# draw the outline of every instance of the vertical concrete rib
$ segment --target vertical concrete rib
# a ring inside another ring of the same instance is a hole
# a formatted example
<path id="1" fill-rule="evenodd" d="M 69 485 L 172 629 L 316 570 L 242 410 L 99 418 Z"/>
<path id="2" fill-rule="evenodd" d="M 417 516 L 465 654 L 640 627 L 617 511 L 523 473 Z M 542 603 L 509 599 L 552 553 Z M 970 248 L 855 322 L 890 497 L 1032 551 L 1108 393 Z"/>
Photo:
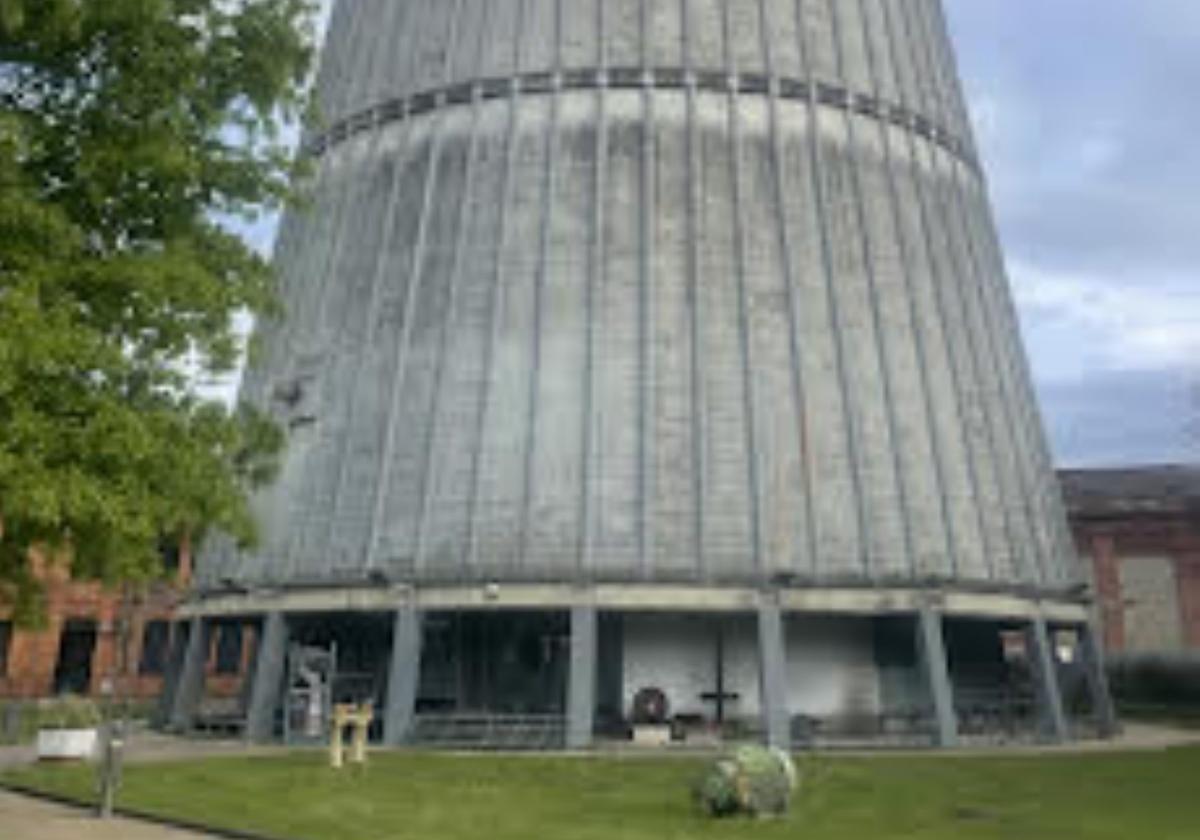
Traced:
<path id="1" fill-rule="evenodd" d="M 913 182 L 924 246 L 930 262 L 935 314 L 943 352 L 952 383 L 952 392 L 949 399 L 954 421 L 952 429 L 943 434 L 943 440 L 955 435 L 961 439 L 975 523 L 979 530 L 979 546 L 983 549 L 982 564 L 987 576 L 991 578 L 991 536 L 984 517 L 984 505 L 980 484 L 977 450 L 969 434 L 965 410 L 963 406 L 965 390 L 956 355 L 951 345 L 950 322 L 945 300 L 945 288 L 954 281 L 948 274 L 935 246 L 934 225 L 924 175 L 926 166 L 920 153 L 923 141 L 911 132 L 907 132 Z M 904 28 L 904 40 L 909 46 L 917 93 L 922 92 L 920 52 L 917 48 L 906 14 L 899 14 Z M 959 550 L 952 559 L 952 577 L 970 575 L 971 571 L 964 564 L 965 559 Z"/>
<path id="2" fill-rule="evenodd" d="M 953 557 L 956 540 L 947 497 L 945 458 L 933 425 L 934 402 L 928 376 L 929 363 L 914 291 L 912 247 L 901 220 L 903 211 L 899 195 L 890 127 L 885 122 L 881 127 L 883 162 L 889 203 L 900 256 L 900 269 L 910 322 L 911 339 L 916 358 L 916 375 L 921 394 L 924 424 L 922 428 L 933 456 L 933 471 L 942 533 L 948 562 Z M 865 0 L 857 0 L 864 28 L 864 40 L 872 91 L 878 102 L 883 102 L 881 57 L 876 55 L 870 30 L 871 25 Z M 930 576 L 930 570 L 921 567 L 918 558 L 914 556 L 913 572 L 918 578 Z M 871 7 L 877 10 L 875 18 L 881 25 L 887 23 L 880 16 L 887 16 L 886 2 Z M 930 523 L 922 523 L 922 527 L 931 527 Z M 914 464 L 913 471 L 919 471 L 919 466 Z"/>
<path id="3" fill-rule="evenodd" d="M 359 330 L 352 330 L 349 323 L 355 307 L 347 304 L 343 321 L 331 341 L 338 358 L 346 354 L 351 357 L 349 378 L 342 382 L 340 376 L 327 374 L 329 394 L 324 401 L 325 405 L 337 403 L 331 389 L 344 386 L 347 392 L 334 425 L 340 435 L 338 451 L 332 465 L 333 481 L 331 498 L 325 505 L 330 515 L 328 524 L 319 534 L 323 546 L 320 554 L 331 564 L 337 561 L 332 552 L 336 547 L 338 515 L 342 510 L 345 484 L 352 459 L 354 436 L 352 426 L 360 395 L 358 387 L 365 357 L 372 342 L 361 341 L 362 336 L 370 335 L 372 320 L 375 316 L 381 283 L 386 264 L 384 244 L 394 222 L 402 168 L 397 164 L 380 221 L 380 234 L 377 241 L 373 267 L 370 272 L 368 304 Z M 378 128 L 372 135 L 368 161 L 378 161 L 384 158 L 387 134 Z M 377 50 L 370 74 L 369 85 L 377 87 L 384 62 L 377 60 L 381 50 Z M 364 195 L 369 194 L 371 184 L 365 183 L 363 189 Z M 320 308 L 323 312 L 327 305 L 323 302 Z M 403 160 L 403 150 L 397 159 Z M 340 253 L 336 263 L 340 265 Z"/>
<path id="4" fill-rule="evenodd" d="M 797 312 L 799 302 L 796 288 L 795 249 L 791 228 L 788 223 L 784 198 L 784 157 L 780 132 L 780 100 L 778 60 L 772 47 L 772 27 L 767 0 L 759 0 L 761 43 L 769 79 L 769 127 L 770 163 L 773 173 L 773 191 L 771 196 L 778 219 L 777 227 L 781 262 L 780 278 L 787 308 L 791 395 L 795 408 L 797 423 L 796 433 L 801 472 L 802 509 L 797 512 L 802 519 L 800 527 L 804 535 L 802 549 L 808 558 L 799 558 L 798 568 L 813 568 L 818 557 L 813 496 L 814 488 L 812 459 L 809 447 L 809 422 L 808 401 L 801 355 L 801 333 Z"/>
<path id="5" fill-rule="evenodd" d="M 695 59 L 693 53 L 693 19 L 689 0 L 681 0 L 681 25 L 685 69 L 686 121 L 685 131 L 688 195 L 687 201 L 688 281 L 691 309 L 689 341 L 691 354 L 692 434 L 694 466 L 694 492 L 695 504 L 694 537 L 697 576 L 702 580 L 709 576 L 703 526 L 707 508 L 707 458 L 706 451 L 707 425 L 704 409 L 706 403 L 704 369 L 704 310 L 700 274 L 700 190 L 701 154 L 698 125 Z"/>
<path id="6" fill-rule="evenodd" d="M 934 26 L 944 47 L 946 69 L 950 82 L 950 90 L 951 104 L 957 121 L 951 128 L 956 135 L 965 145 L 965 151 L 973 157 L 975 150 L 971 121 L 967 108 L 967 100 L 958 69 L 953 40 L 945 11 L 941 2 L 933 3 L 931 11 Z"/>
<path id="7" fill-rule="evenodd" d="M 599 455 L 596 450 L 598 438 L 596 419 L 599 397 L 597 392 L 599 356 L 598 313 L 602 310 L 598 303 L 598 292 L 604 264 L 604 208 L 605 162 L 607 158 L 606 96 L 603 85 L 598 85 L 595 95 L 597 117 L 596 140 L 596 156 L 593 167 L 592 211 L 585 297 L 585 336 L 584 403 L 582 417 L 580 528 L 578 563 L 581 579 L 589 578 L 594 567 L 595 523 L 595 506 L 594 497 Z M 597 38 L 596 68 L 603 75 L 605 63 L 604 33 L 605 29 L 604 0 L 597 0 L 594 20 Z"/>
<path id="8" fill-rule="evenodd" d="M 509 214 L 515 186 L 513 175 L 517 151 L 521 100 L 519 79 L 514 79 L 509 100 L 510 116 L 505 150 L 501 192 L 502 200 L 499 209 L 499 233 L 493 262 L 491 266 L 493 289 L 489 313 L 489 331 L 484 376 L 481 383 L 482 393 L 475 438 L 477 449 L 472 470 L 468 543 L 466 555 L 468 568 L 479 571 L 480 498 L 485 471 L 490 465 L 485 462 L 484 454 L 489 415 L 495 390 L 496 358 L 501 320 L 500 311 L 504 297 L 506 280 L 503 259 L 508 242 Z M 520 67 L 520 37 L 514 41 L 514 65 Z M 522 31 L 524 0 L 518 3 L 518 23 L 515 32 Z"/>
<path id="9" fill-rule="evenodd" d="M 730 139 L 730 172 L 734 229 L 733 234 L 733 262 L 736 278 L 739 344 L 741 359 L 741 378 L 750 522 L 750 544 L 755 570 L 760 576 L 764 574 L 761 472 L 754 385 L 755 369 L 752 353 L 748 307 L 744 191 L 742 165 L 742 135 L 738 68 L 732 41 L 729 3 L 723 3 L 722 25 L 724 37 L 726 66 L 729 76 L 728 112 Z"/>
<path id="10" fill-rule="evenodd" d="M 885 430 L 884 449 L 890 457 L 890 480 L 896 493 L 901 523 L 902 548 L 908 575 L 913 576 L 916 570 L 911 529 L 913 517 L 904 480 L 895 418 L 897 395 L 893 387 L 888 362 L 887 333 L 880 317 L 881 290 L 865 205 L 861 156 L 866 155 L 866 149 L 859 141 L 853 107 L 846 107 L 844 111 L 849 153 L 849 165 L 853 187 L 855 215 L 857 220 L 868 289 L 870 323 L 877 367 L 882 389 Z M 846 60 L 842 18 L 839 4 L 844 0 L 828 0 L 834 43 L 835 65 L 844 84 L 850 83 Z M 893 570 L 891 576 L 899 576 Z"/>
<path id="11" fill-rule="evenodd" d="M 1030 508 L 1030 498 L 1041 498 L 1030 485 L 1024 467 L 1029 462 L 1023 421 L 1013 413 L 1020 410 L 1013 403 L 1013 394 L 1008 381 L 1008 361 L 998 344 L 997 325 L 994 318 L 996 303 L 987 299 L 984 287 L 990 283 L 986 275 L 995 269 L 979 258 L 969 209 L 964 200 L 962 187 L 958 177 L 958 164 L 952 164 L 953 176 L 951 214 L 956 217 L 970 269 L 964 279 L 969 283 L 974 300 L 972 325 L 982 338 L 983 348 L 987 355 L 986 370 L 988 378 L 994 381 L 996 402 L 990 414 L 998 434 L 1007 435 L 1007 444 L 1001 444 L 1008 457 L 1004 459 L 1010 484 L 1007 490 L 1006 507 L 1017 509 L 1023 521 L 1016 526 L 1022 529 L 1023 535 L 1019 542 L 1025 550 L 1027 566 L 1032 563 L 1038 581 L 1045 585 L 1049 556 L 1053 553 L 1052 540 L 1048 539 L 1042 527 L 1048 523 L 1047 518 L 1034 515 Z"/>
<path id="12" fill-rule="evenodd" d="M 355 175 L 356 162 L 352 142 L 339 150 L 332 150 L 321 166 L 320 182 L 332 181 L 331 189 L 341 188 L 332 213 L 320 218 L 323 224 L 327 217 L 333 234 L 310 237 L 315 247 L 324 246 L 324 254 L 316 259 L 306 258 L 300 264 L 317 272 L 305 282 L 297 283 L 298 295 L 296 311 L 289 319 L 284 341 L 290 359 L 299 361 L 303 369 L 289 371 L 294 379 L 288 386 L 304 390 L 313 386 L 314 378 L 323 395 L 327 392 L 329 375 L 321 376 L 319 368 L 327 366 L 325 359 L 317 357 L 318 368 L 313 367 L 312 350 L 300 344 L 319 332 L 315 327 L 323 311 L 322 305 L 328 290 L 336 281 L 335 267 L 340 262 L 347 222 L 358 180 Z M 341 98 L 351 75 L 345 53 L 359 43 L 363 15 L 354 15 L 347 4 L 338 4 L 347 7 L 333 22 L 337 27 L 337 58 L 329 63 L 335 68 L 329 75 L 322 103 L 335 117 L 342 115 Z M 296 556 L 307 552 L 300 550 L 311 535 L 307 526 L 317 502 L 313 497 L 321 490 L 317 482 L 309 482 L 305 490 L 293 493 L 290 515 L 286 517 L 286 535 L 275 570 L 285 579 L 291 577 L 297 565 Z M 331 418 L 317 416 L 315 428 L 302 433 L 307 437 L 316 437 L 304 448 L 317 451 L 306 456 L 310 459 L 320 454 L 322 441 L 328 437 Z M 317 346 L 317 354 L 329 354 L 329 347 Z"/>
<path id="13" fill-rule="evenodd" d="M 432 421 L 428 427 L 424 450 L 427 456 L 417 527 L 414 564 L 417 575 L 421 577 L 426 570 L 429 517 L 436 485 L 435 475 L 441 450 L 439 433 L 442 429 L 445 398 L 445 371 L 453 350 L 452 336 L 455 332 L 457 308 L 457 292 L 463 269 L 466 234 L 470 210 L 470 199 L 476 162 L 478 141 L 478 126 L 481 108 L 479 93 L 477 88 L 472 95 L 471 116 L 463 186 L 460 194 L 447 294 L 447 306 L 440 332 L 435 363 L 434 399 L 431 411 Z M 464 0 L 456 0 L 453 31 L 447 55 L 452 55 L 460 33 Z M 477 52 L 479 64 L 478 70 L 482 71 L 483 42 L 486 37 L 486 26 L 481 26 Z M 446 76 L 450 75 L 450 61 L 446 67 Z"/>
<path id="14" fill-rule="evenodd" d="M 856 539 L 862 573 L 869 578 L 873 573 L 869 549 L 872 544 L 870 518 L 863 489 L 864 480 L 860 449 L 861 431 L 857 418 L 858 406 L 849 386 L 846 367 L 845 338 L 841 329 L 840 307 L 835 289 L 836 283 L 829 226 L 830 204 L 824 184 L 824 163 L 821 152 L 820 119 L 817 84 L 813 70 L 812 45 L 806 35 L 809 4 L 823 0 L 796 0 L 798 50 L 803 74 L 808 81 L 807 98 L 810 162 L 812 183 L 816 199 L 821 245 L 821 262 L 825 277 L 825 296 L 830 317 L 830 328 L 833 338 L 836 376 L 846 421 L 846 439 L 857 529 Z M 818 576 L 825 571 L 817 567 Z"/>
<path id="15" fill-rule="evenodd" d="M 957 304 L 957 312 L 952 315 L 953 321 L 959 328 L 965 351 L 963 355 L 968 402 L 972 414 L 968 424 L 979 428 L 986 472 L 992 481 L 983 491 L 996 493 L 994 504 L 1000 508 L 999 537 L 1007 547 L 1006 554 L 996 553 L 989 558 L 989 575 L 994 578 L 1001 577 L 995 565 L 1002 557 L 1008 561 L 1008 568 L 1013 570 L 1013 559 L 1018 553 L 1015 532 L 1005 498 L 1005 488 L 1001 473 L 992 415 L 993 409 L 988 406 L 982 384 L 986 375 L 979 351 L 979 339 L 969 324 L 969 310 L 963 287 L 972 282 L 965 265 L 963 241 L 953 233 L 952 211 L 947 207 L 941 169 L 942 151 L 932 143 L 924 143 L 929 163 L 931 186 L 935 208 L 940 218 L 939 229 L 944 231 L 957 280 L 947 286 Z M 921 27 L 917 40 L 921 45 L 927 66 L 933 68 L 935 58 L 927 29 Z M 936 82 L 938 72 L 935 68 L 930 70 L 930 78 Z"/>
<path id="16" fill-rule="evenodd" d="M 1074 543 L 1067 524 L 1068 520 L 1039 410 L 1028 359 L 1020 344 L 1020 326 L 1011 292 L 1006 283 L 1006 268 L 999 247 L 999 237 L 986 207 L 978 201 L 971 201 L 973 220 L 984 262 L 991 268 L 984 274 L 990 301 L 988 312 L 997 323 L 997 340 L 1010 380 L 1009 399 L 1014 400 L 1015 423 L 1023 433 L 1025 442 L 1024 463 L 1032 474 L 1028 480 L 1040 509 L 1035 515 L 1049 531 L 1047 538 L 1052 547 L 1047 558 L 1047 584 L 1051 568 L 1061 570 L 1065 578 L 1057 583 L 1068 585 L 1079 583 L 1078 574 L 1069 572 L 1075 553 Z"/>
<path id="17" fill-rule="evenodd" d="M 995 362 L 989 363 L 982 357 L 988 350 L 986 329 L 974 320 L 981 314 L 971 304 L 968 287 L 975 286 L 979 279 L 968 239 L 963 238 L 961 226 L 959 235 L 947 234 L 947 241 L 956 244 L 955 257 L 962 269 L 959 282 L 955 286 L 974 372 L 972 381 L 977 392 L 982 415 L 975 420 L 984 429 L 994 483 L 1008 548 L 1008 562 L 1003 570 L 993 569 L 993 577 L 1016 580 L 1022 573 L 1017 563 L 1024 558 L 1028 576 L 1035 579 L 1041 576 L 1037 555 L 1029 557 L 1030 548 L 1019 524 L 1014 523 L 1013 508 L 1021 491 L 1012 485 L 1016 478 L 1009 469 L 1011 462 L 1000 457 L 1005 444 L 998 442 L 1010 428 L 1000 421 L 1008 406 L 996 404 L 997 393 L 989 384 L 996 375 Z M 946 92 L 943 46 L 928 17 L 917 9 L 916 16 L 919 42 L 936 92 L 944 106 L 943 113 L 952 107 L 945 102 L 954 97 Z M 947 180 L 940 173 L 940 164 L 945 155 L 931 146 L 932 185 L 948 229 L 953 230 L 955 210 L 946 197 L 947 190 L 939 181 Z M 950 162 L 952 176 L 958 164 Z M 1012 454 L 1011 440 L 1007 451 Z"/>
<path id="18" fill-rule="evenodd" d="M 550 95 L 550 118 L 545 139 L 546 150 L 542 166 L 542 183 L 539 203 L 540 217 L 537 266 L 533 292 L 532 365 L 528 391 L 524 469 L 521 503 L 520 508 L 518 563 L 529 564 L 529 534 L 532 502 L 535 492 L 534 486 L 539 426 L 538 408 L 543 372 L 543 358 L 544 305 L 549 259 L 550 231 L 554 213 L 556 167 L 561 101 L 561 24 L 556 13 L 553 23 L 554 41 L 553 91 Z"/>
<path id="19" fill-rule="evenodd" d="M 378 567 L 379 530 L 386 513 L 385 507 L 391 487 L 398 427 L 398 419 L 408 377 L 412 335 L 417 317 L 416 309 L 424 276 L 426 242 L 429 236 L 429 225 L 434 192 L 438 179 L 443 137 L 440 128 L 440 119 L 436 119 L 431 128 L 429 159 L 421 202 L 417 236 L 410 265 L 403 324 L 395 358 L 395 364 L 387 405 L 387 412 L 383 431 L 379 474 L 376 481 L 375 496 L 366 545 L 366 557 L 365 568 L 368 573 Z M 446 49 L 444 56 L 443 76 L 448 71 L 454 50 Z"/>
<path id="20" fill-rule="evenodd" d="M 318 326 L 327 289 L 336 282 L 336 271 L 347 236 L 348 222 L 360 182 L 354 171 L 356 163 L 353 159 L 354 151 L 352 143 L 334 152 L 329 162 L 330 176 L 340 191 L 332 216 L 333 233 L 320 260 L 315 261 L 317 274 L 309 283 L 301 299 L 292 339 L 299 335 L 324 337 Z M 303 554 L 312 529 L 309 525 L 316 502 L 314 497 L 320 490 L 319 482 L 309 481 L 305 492 L 296 492 L 292 514 L 289 518 L 287 546 L 283 566 L 294 570 L 297 554 Z M 299 360 L 302 370 L 292 372 L 298 379 L 293 385 L 303 392 L 315 387 L 322 394 L 326 394 L 328 375 L 320 376 L 326 371 L 329 348 L 320 341 L 315 348 L 310 344 L 292 351 L 292 357 Z M 319 454 L 321 445 L 330 433 L 327 427 L 329 419 L 316 416 L 314 425 L 305 431 L 305 435 L 315 437 L 309 447 L 318 451 L 309 455 L 309 460 Z M 363 142 L 375 143 L 376 137 L 371 139 Z M 307 394 L 302 393 L 301 400 L 307 399 Z"/>
<path id="21" fill-rule="evenodd" d="M 649 22 L 649 4 L 654 0 L 640 0 L 639 17 L 639 49 L 643 106 L 643 137 L 641 165 L 640 296 L 639 346 L 641 351 L 640 424 L 639 456 L 640 460 L 639 485 L 640 504 L 638 522 L 639 548 L 639 562 L 642 578 L 653 578 L 654 553 L 655 482 L 655 392 L 657 385 L 654 345 L 655 325 L 654 293 L 655 152 L 656 134 L 653 79 L 650 66 L 651 34 Z"/>

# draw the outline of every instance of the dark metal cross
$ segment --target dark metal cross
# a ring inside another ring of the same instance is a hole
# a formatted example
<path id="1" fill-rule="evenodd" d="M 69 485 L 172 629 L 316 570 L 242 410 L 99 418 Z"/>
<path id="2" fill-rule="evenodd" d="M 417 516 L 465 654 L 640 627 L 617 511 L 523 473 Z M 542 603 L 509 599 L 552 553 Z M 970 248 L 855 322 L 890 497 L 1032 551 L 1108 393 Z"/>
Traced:
<path id="1" fill-rule="evenodd" d="M 718 620 L 715 624 L 715 676 L 716 682 L 715 691 L 705 692 L 699 696 L 702 701 L 715 703 L 715 722 L 722 725 L 725 721 L 726 703 L 740 699 L 740 694 L 726 690 L 724 667 L 724 639 L 722 623 Z"/>

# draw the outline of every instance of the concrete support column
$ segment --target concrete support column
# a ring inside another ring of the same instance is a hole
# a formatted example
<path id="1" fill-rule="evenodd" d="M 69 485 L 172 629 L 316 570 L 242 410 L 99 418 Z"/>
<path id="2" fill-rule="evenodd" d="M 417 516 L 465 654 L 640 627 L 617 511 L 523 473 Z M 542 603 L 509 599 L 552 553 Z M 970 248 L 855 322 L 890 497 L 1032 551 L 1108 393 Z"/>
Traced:
<path id="1" fill-rule="evenodd" d="M 251 743 L 268 743 L 274 736 L 275 713 L 279 704 L 286 663 L 288 635 L 286 618 L 279 612 L 271 612 L 264 618 L 256 652 L 250 697 L 247 710 L 246 737 Z"/>
<path id="2" fill-rule="evenodd" d="M 570 749 L 585 749 L 591 746 L 593 741 L 596 686 L 598 638 L 598 617 L 596 608 L 592 606 L 574 606 L 571 611 L 569 680 L 568 685 L 566 746 Z"/>
<path id="3" fill-rule="evenodd" d="M 1105 658 L 1098 631 L 1093 623 L 1079 627 L 1079 651 L 1081 662 L 1099 733 L 1104 738 L 1111 738 L 1119 732 L 1119 725 L 1107 676 Z"/>
<path id="4" fill-rule="evenodd" d="M 386 707 L 383 722 L 383 742 L 389 746 L 399 746 L 406 742 L 411 732 L 419 683 L 423 628 L 422 613 L 410 605 L 404 605 L 395 612 L 393 642 Z"/>
<path id="5" fill-rule="evenodd" d="M 170 719 L 170 728 L 179 732 L 188 732 L 191 728 L 197 707 L 203 694 L 206 668 L 211 636 L 211 622 L 200 617 L 193 617 L 191 621 L 179 677 L 172 704 Z"/>
<path id="6" fill-rule="evenodd" d="M 758 630 L 762 711 L 767 745 L 785 750 L 791 748 L 790 723 L 787 705 L 787 666 L 785 632 L 782 612 L 777 599 L 770 599 L 760 604 L 758 614 Z"/>
<path id="7" fill-rule="evenodd" d="M 1043 736 L 1052 742 L 1059 743 L 1069 739 L 1069 734 L 1058 680 L 1056 655 L 1045 620 L 1039 616 L 1032 621 L 1026 630 L 1027 648 L 1029 660 L 1032 669 Z"/>
<path id="8" fill-rule="evenodd" d="M 952 748 L 958 744 L 958 725 L 944 641 L 944 622 L 942 614 L 931 607 L 921 607 L 917 617 L 917 642 L 920 664 L 925 673 L 933 705 L 935 718 L 935 736 L 937 745 L 944 748 Z"/>
<path id="9" fill-rule="evenodd" d="M 187 641 L 183 622 L 174 622 L 171 628 L 169 648 L 164 670 L 162 686 L 154 719 L 154 725 L 163 730 L 171 724 L 174 703 L 183 667 Z"/>

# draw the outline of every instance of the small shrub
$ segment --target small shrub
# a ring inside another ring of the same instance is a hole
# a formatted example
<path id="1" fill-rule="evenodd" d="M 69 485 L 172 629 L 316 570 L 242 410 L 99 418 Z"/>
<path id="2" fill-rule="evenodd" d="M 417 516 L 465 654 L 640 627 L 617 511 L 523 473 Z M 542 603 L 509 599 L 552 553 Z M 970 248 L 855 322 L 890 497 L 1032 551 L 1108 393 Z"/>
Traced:
<path id="1" fill-rule="evenodd" d="M 38 729 L 88 729 L 98 727 L 104 718 L 96 703 L 86 698 L 74 696 L 66 696 L 40 705 L 38 709 Z"/>
<path id="2" fill-rule="evenodd" d="M 1194 656 L 1138 655 L 1115 658 L 1108 664 L 1111 687 L 1114 696 L 1121 704 L 1142 705 L 1153 705 L 1167 707 L 1200 707 L 1200 659 Z"/>
<path id="3" fill-rule="evenodd" d="M 694 795 L 698 805 L 704 812 L 713 817 L 726 817 L 739 814 L 762 817 L 778 816 L 787 812 L 797 781 L 796 769 L 790 757 L 784 751 L 756 746 L 742 746 L 730 755 L 716 761 L 697 782 L 694 788 Z"/>

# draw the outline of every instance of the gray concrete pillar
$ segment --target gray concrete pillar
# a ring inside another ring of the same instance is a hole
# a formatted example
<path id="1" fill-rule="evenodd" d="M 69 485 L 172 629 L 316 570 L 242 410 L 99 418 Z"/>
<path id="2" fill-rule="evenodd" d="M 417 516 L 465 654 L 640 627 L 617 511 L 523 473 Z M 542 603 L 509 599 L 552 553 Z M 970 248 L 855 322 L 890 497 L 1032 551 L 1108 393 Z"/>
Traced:
<path id="1" fill-rule="evenodd" d="M 1108 680 L 1104 653 L 1097 626 L 1089 623 L 1078 628 L 1080 662 L 1088 689 L 1094 716 L 1101 738 L 1110 738 L 1118 734 L 1120 727 Z"/>
<path id="2" fill-rule="evenodd" d="M 1045 620 L 1039 616 L 1033 620 L 1026 629 L 1027 650 L 1034 681 L 1039 718 L 1043 736 L 1053 742 L 1061 742 L 1070 738 L 1063 706 L 1057 671 L 1057 658 Z"/>
<path id="3" fill-rule="evenodd" d="M 183 622 L 174 622 L 171 627 L 169 647 L 163 674 L 162 687 L 154 717 L 153 724 L 156 728 L 166 729 L 170 724 L 186 651 L 187 633 Z"/>
<path id="4" fill-rule="evenodd" d="M 933 705 L 935 721 L 935 736 L 937 745 L 944 748 L 952 748 L 958 744 L 958 724 L 944 641 L 944 623 L 942 614 L 930 607 L 922 607 L 917 618 L 918 651 L 921 666 L 925 673 Z"/>
<path id="5" fill-rule="evenodd" d="M 383 740 L 389 746 L 399 746 L 407 741 L 411 733 L 419 684 L 423 629 L 422 615 L 418 610 L 406 604 L 396 611 L 394 622 L 393 641 L 386 706 L 383 721 Z"/>
<path id="6" fill-rule="evenodd" d="M 263 619 L 256 652 L 250 697 L 247 709 L 246 740 L 255 743 L 269 742 L 274 736 L 275 713 L 279 705 L 282 686 L 285 674 L 288 638 L 287 621 L 282 613 L 272 612 Z"/>
<path id="7" fill-rule="evenodd" d="M 791 747 L 790 728 L 790 718 L 787 706 L 787 665 L 784 623 L 781 609 L 777 600 L 772 599 L 761 604 L 758 613 L 758 628 L 762 714 L 767 745 L 788 751 Z"/>
<path id="8" fill-rule="evenodd" d="M 598 615 L 594 606 L 575 606 L 571 612 L 570 645 L 570 662 L 568 684 L 566 745 L 570 749 L 585 749 L 591 746 L 593 741 L 595 707 L 598 639 Z"/>
<path id="9" fill-rule="evenodd" d="M 178 732 L 188 732 L 192 727 L 196 711 L 203 694 L 206 668 L 211 636 L 211 624 L 209 620 L 199 617 L 193 617 L 190 622 L 187 640 L 180 672 L 172 703 L 170 719 L 170 728 Z"/>

